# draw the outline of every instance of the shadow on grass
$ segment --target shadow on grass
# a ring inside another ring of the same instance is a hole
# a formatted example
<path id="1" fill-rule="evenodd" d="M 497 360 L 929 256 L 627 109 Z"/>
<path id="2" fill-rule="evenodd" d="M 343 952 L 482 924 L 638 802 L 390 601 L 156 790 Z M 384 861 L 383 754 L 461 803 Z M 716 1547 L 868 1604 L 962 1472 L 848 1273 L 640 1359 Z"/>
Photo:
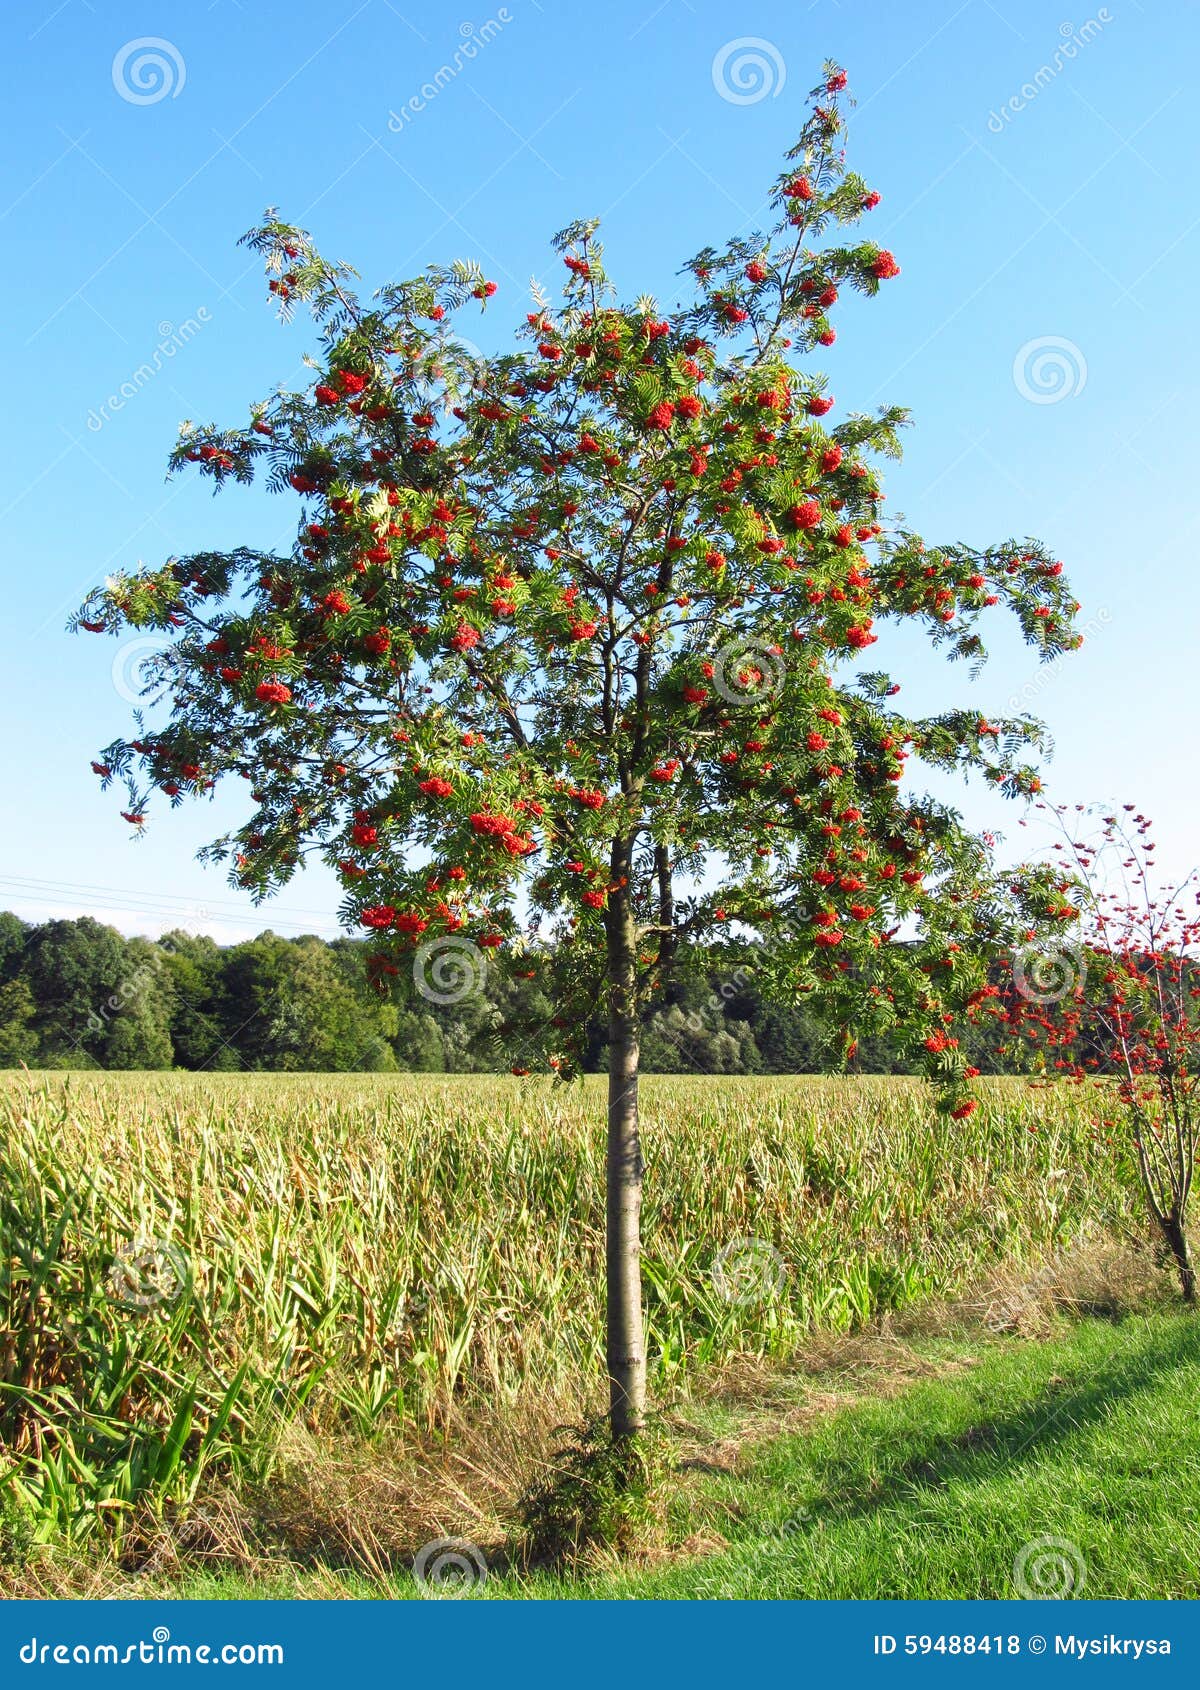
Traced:
<path id="1" fill-rule="evenodd" d="M 802 1519 L 789 1523 L 789 1553 L 799 1552 L 818 1521 L 832 1526 L 872 1518 L 892 1508 L 901 1508 L 954 1484 L 979 1487 L 998 1476 L 1018 1474 L 1083 1430 L 1103 1425 L 1117 1407 L 1153 1389 L 1158 1378 L 1181 1366 L 1200 1364 L 1200 1318 L 1187 1318 L 1141 1333 L 1085 1378 L 1058 1379 L 1053 1372 L 1039 1382 L 1002 1371 L 997 1379 L 980 1382 L 980 1419 L 963 1425 L 963 1410 L 955 1405 L 959 1425 L 949 1432 L 898 1419 L 909 1391 L 867 1410 L 850 1408 L 837 1417 L 848 1432 L 840 1450 L 815 1455 L 812 1446 L 818 1431 L 782 1440 L 797 1451 L 797 1464 L 810 1466 Z M 373 1580 L 399 1591 L 412 1581 L 412 1559 L 420 1545 L 378 1553 L 366 1562 L 318 1528 L 304 1547 L 288 1543 L 288 1557 L 294 1567 Z M 514 1552 L 512 1543 L 492 1540 L 478 1545 L 486 1560 L 489 1579 L 521 1586 L 532 1569 L 528 1555 Z M 994 1416 L 986 1412 L 990 1385 L 993 1397 L 1021 1390 L 1031 1393 L 1021 1404 Z M 681 1465 L 741 1487 L 747 1475 L 696 1460 Z M 738 1515 L 752 1542 L 772 1528 L 739 1507 Z M 1068 1351 L 1053 1359 L 1077 1373 L 1089 1357 Z M 751 1480 L 764 1491 L 777 1488 L 767 1464 Z M 1009 1358 L 1018 1371 L 1029 1348 L 1023 1346 Z M 745 1539 L 727 1546 L 735 1558 L 749 1546 Z M 571 1581 L 586 1589 L 587 1579 L 577 1568 Z M 939 1383 L 932 1379 L 918 1390 L 937 1394 Z M 763 1448 L 769 1460 L 773 1442 Z"/>
<path id="2" fill-rule="evenodd" d="M 810 1513 L 845 1520 L 867 1516 L 958 1482 L 977 1483 L 1032 1463 L 1077 1432 L 1103 1423 L 1120 1403 L 1149 1389 L 1157 1376 L 1183 1364 L 1200 1362 L 1200 1324 L 1199 1320 L 1147 1335 L 1147 1340 L 1085 1381 L 1070 1383 L 1051 1377 L 1028 1403 L 1016 1411 L 983 1420 L 953 1434 L 922 1435 L 920 1431 L 889 1425 L 876 1430 L 857 1427 L 854 1443 L 857 1455 L 830 1458 L 813 1476 L 819 1493 L 809 1499 Z M 863 1477 L 863 1457 L 884 1438 L 900 1443 L 899 1455 L 908 1455 L 880 1479 Z"/>

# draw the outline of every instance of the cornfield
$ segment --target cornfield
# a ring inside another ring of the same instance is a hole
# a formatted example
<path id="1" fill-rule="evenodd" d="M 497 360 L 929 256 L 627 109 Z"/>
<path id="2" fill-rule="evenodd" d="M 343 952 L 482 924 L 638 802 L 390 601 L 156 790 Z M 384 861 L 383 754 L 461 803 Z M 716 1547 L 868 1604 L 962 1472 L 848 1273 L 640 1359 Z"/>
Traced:
<path id="1" fill-rule="evenodd" d="M 186 1506 L 209 1473 L 264 1480 L 289 1421 L 329 1441 L 438 1430 L 474 1401 L 505 1401 L 526 1389 L 599 1385 L 603 1347 L 603 1080 L 568 1089 L 480 1076 L 10 1076 L 0 1101 L 0 1489 L 44 1541 L 77 1542 L 100 1529 L 118 1537 L 135 1510 Z M 994 1081 L 976 1115 L 960 1123 L 935 1116 L 919 1082 L 650 1078 L 642 1085 L 647 1162 L 644 1267 L 651 1369 L 659 1391 L 736 1352 L 785 1357 L 812 1328 L 847 1330 L 922 1299 L 953 1294 L 996 1262 L 1040 1261 L 1089 1224 L 1120 1221 L 1135 1207 L 1131 1174 L 1095 1136 L 1085 1095 Z"/>

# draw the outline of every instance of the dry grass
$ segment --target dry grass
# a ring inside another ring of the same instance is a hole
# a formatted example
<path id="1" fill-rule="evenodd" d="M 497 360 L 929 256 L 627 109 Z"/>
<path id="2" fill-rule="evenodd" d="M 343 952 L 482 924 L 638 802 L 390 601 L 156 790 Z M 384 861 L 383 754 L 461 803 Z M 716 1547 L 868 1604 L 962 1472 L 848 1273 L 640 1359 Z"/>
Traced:
<path id="1" fill-rule="evenodd" d="M 0 1335 L 9 1466 L 0 1480 L 59 1553 L 82 1553 L 100 1527 L 100 1554 L 165 1577 L 178 1559 L 386 1569 L 428 1537 L 457 1532 L 499 1544 L 515 1498 L 550 1462 L 557 1426 L 595 1411 L 601 1374 L 602 1111 L 596 1087 L 566 1092 L 472 1076 L 134 1076 L 14 1078 L 0 1103 Z M 1018 1330 L 1033 1330 L 1075 1238 L 1099 1217 L 1123 1226 L 1137 1205 L 1125 1169 L 1098 1145 L 1081 1095 L 996 1082 L 969 1122 L 935 1118 L 921 1086 L 903 1081 L 702 1081 L 657 1078 L 645 1082 L 648 1181 L 645 1268 L 653 1388 L 661 1402 L 744 1401 L 744 1438 L 768 1427 L 781 1364 L 812 1370 L 811 1411 L 820 1414 L 863 1387 L 897 1389 L 917 1364 L 902 1338 L 909 1319 L 990 1321 L 1019 1300 Z M 749 1237 L 776 1251 L 785 1272 L 776 1294 L 731 1304 L 713 1280 L 716 1253 Z M 112 1273 L 147 1239 L 184 1264 L 177 1293 L 149 1309 L 113 1298 Z M 1075 1264 L 1072 1296 L 1095 1307 L 1115 1291 L 1112 1262 L 1089 1287 Z"/>
<path id="2" fill-rule="evenodd" d="M 192 1506 L 166 1521 L 146 1516 L 121 1564 L 104 1552 L 34 1558 L 19 1575 L 0 1576 L 0 1591 L 8 1597 L 169 1595 L 177 1580 L 207 1570 L 238 1575 L 317 1600 L 361 1595 L 360 1578 L 384 1588 L 407 1573 L 417 1547 L 433 1539 L 464 1536 L 481 1546 L 493 1571 L 506 1565 L 518 1500 L 531 1484 L 551 1474 L 563 1423 L 595 1384 L 582 1380 L 560 1396 L 529 1389 L 499 1409 L 473 1404 L 437 1436 L 374 1439 L 340 1446 L 295 1426 L 285 1434 L 270 1487 L 250 1496 L 216 1483 Z M 726 1546 L 717 1520 L 692 1507 L 706 1476 L 743 1471 L 765 1440 L 810 1429 L 858 1402 L 895 1399 L 916 1382 L 969 1371 L 1000 1337 L 1050 1338 L 1066 1318 L 1099 1311 L 1113 1319 L 1173 1301 L 1170 1273 L 1154 1265 L 1150 1252 L 1102 1235 L 1048 1259 L 1032 1278 L 996 1269 L 962 1298 L 929 1306 L 851 1334 L 812 1333 L 786 1363 L 743 1354 L 697 1377 L 661 1406 L 675 1452 L 676 1474 L 650 1528 L 619 1559 L 624 1568 L 705 1557 Z M 992 1310 L 1010 1307 L 1018 1290 L 1028 1299 L 1028 1316 L 1019 1324 L 999 1324 Z M 592 1573 L 615 1569 L 618 1559 L 600 1547 L 585 1559 Z M 663 1504 L 671 1502 L 671 1516 L 688 1515 L 693 1529 L 674 1536 Z"/>

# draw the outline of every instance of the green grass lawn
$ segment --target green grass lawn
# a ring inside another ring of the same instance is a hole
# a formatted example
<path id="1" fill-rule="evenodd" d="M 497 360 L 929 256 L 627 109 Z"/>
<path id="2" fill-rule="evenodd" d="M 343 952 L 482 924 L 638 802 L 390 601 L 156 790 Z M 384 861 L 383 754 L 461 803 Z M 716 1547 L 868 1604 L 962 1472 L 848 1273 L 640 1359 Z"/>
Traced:
<path id="1" fill-rule="evenodd" d="M 681 1474 L 671 1513 L 672 1536 L 682 1545 L 693 1533 L 719 1545 L 714 1553 L 677 1553 L 580 1579 L 493 1573 L 480 1594 L 495 1598 L 1009 1598 L 1020 1594 L 1013 1567 L 1024 1546 L 1049 1537 L 1065 1546 L 1029 1559 L 1029 1580 L 1042 1568 L 1051 1581 L 1044 1594 L 1061 1592 L 1065 1576 L 1077 1596 L 1128 1598 L 1196 1597 L 1200 1592 L 1200 1320 L 1183 1314 L 1156 1311 L 1115 1321 L 1090 1319 L 1061 1324 L 1047 1341 L 983 1335 L 921 1340 L 908 1351 L 937 1372 L 881 1397 L 868 1375 L 779 1374 L 767 1387 L 769 1399 L 752 1407 L 708 1405 L 701 1428 L 714 1449 L 737 1452 L 732 1471 L 701 1458 Z M 313 1589 L 311 1572 L 263 1582 L 216 1576 L 191 1579 L 173 1595 L 238 1597 L 329 1593 L 328 1575 Z M 346 1595 L 407 1597 L 418 1594 L 407 1571 L 382 1584 L 344 1577 Z M 847 1406 L 822 1413 L 813 1396 L 832 1391 L 851 1396 Z M 764 1436 L 765 1424 L 786 1424 L 789 1416 L 803 1428 Z"/>

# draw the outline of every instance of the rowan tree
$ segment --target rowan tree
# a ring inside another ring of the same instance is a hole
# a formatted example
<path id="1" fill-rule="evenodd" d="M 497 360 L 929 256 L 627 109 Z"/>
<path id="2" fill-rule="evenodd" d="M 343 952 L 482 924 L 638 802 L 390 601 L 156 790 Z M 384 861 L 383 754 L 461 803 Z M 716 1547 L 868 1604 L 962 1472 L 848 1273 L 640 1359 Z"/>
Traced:
<path id="1" fill-rule="evenodd" d="M 1150 821 L 1131 804 L 1098 819 L 1082 806 L 1049 809 L 1061 835 L 1054 848 L 1058 888 L 1070 912 L 1058 942 L 1030 932 L 1015 953 L 1011 988 L 982 1009 L 999 1018 L 1009 1038 L 1035 1048 L 1045 1074 L 1096 1087 L 1096 1136 L 1132 1154 L 1151 1222 L 1176 1271 L 1184 1303 L 1196 1303 L 1196 1280 L 1189 1239 L 1189 1209 L 1200 1130 L 1200 877 L 1195 873 L 1176 886 L 1158 875 Z"/>
<path id="2" fill-rule="evenodd" d="M 169 711 L 165 724 L 109 746 L 95 766 L 104 781 L 128 785 L 127 822 L 141 829 L 152 797 L 178 804 L 231 775 L 247 780 L 254 813 L 205 855 L 229 863 L 235 883 L 265 897 L 314 855 L 335 867 L 345 890 L 341 919 L 377 936 L 369 967 L 382 988 L 403 967 L 443 981 L 448 962 L 533 976 L 553 1011 L 543 1022 L 509 1027 L 508 1066 L 574 1076 L 588 1017 L 601 1005 L 609 1023 L 607 1359 L 614 1434 L 640 1427 L 645 1389 L 639 1259 L 642 1166 L 637 1093 L 639 1016 L 669 986 L 682 946 L 730 933 L 756 940 L 758 986 L 818 1003 L 851 1060 L 856 1028 L 887 1034 L 926 1063 L 952 1116 L 974 1108 L 952 1024 L 987 988 L 983 953 L 1005 940 L 1011 913 L 989 883 L 986 845 L 906 778 L 906 759 L 979 774 L 1013 796 L 1037 789 L 1038 724 L 953 708 L 929 720 L 906 716 L 870 653 L 885 623 L 915 622 L 949 658 L 981 660 L 980 616 L 1003 605 L 1043 657 L 1078 643 L 1061 568 L 1036 541 L 928 546 L 907 527 L 883 523 L 879 459 L 897 455 L 903 410 L 840 414 L 812 360 L 834 340 L 833 310 L 847 288 L 871 297 L 900 270 L 890 251 L 849 234 L 880 199 L 843 159 L 845 73 L 829 64 L 771 197 L 773 227 L 705 249 L 684 267 L 686 299 L 667 312 L 649 295 L 622 304 L 608 278 L 596 221 L 577 221 L 554 238 L 566 272 L 560 301 L 537 290 L 510 352 L 484 357 L 459 338 L 458 317 L 497 292 L 476 263 L 459 261 L 359 298 L 348 266 L 323 260 L 306 233 L 271 214 L 247 236 L 284 316 L 305 303 L 321 332 L 313 386 L 256 404 L 247 427 L 185 426 L 173 458 L 224 485 L 255 480 L 301 505 L 291 553 L 203 552 L 111 581 L 83 606 L 82 627 L 170 629 L 173 647 L 152 679 Z M 1055 896 L 1048 880 L 1028 887 L 1023 920 L 1047 919 Z"/>

